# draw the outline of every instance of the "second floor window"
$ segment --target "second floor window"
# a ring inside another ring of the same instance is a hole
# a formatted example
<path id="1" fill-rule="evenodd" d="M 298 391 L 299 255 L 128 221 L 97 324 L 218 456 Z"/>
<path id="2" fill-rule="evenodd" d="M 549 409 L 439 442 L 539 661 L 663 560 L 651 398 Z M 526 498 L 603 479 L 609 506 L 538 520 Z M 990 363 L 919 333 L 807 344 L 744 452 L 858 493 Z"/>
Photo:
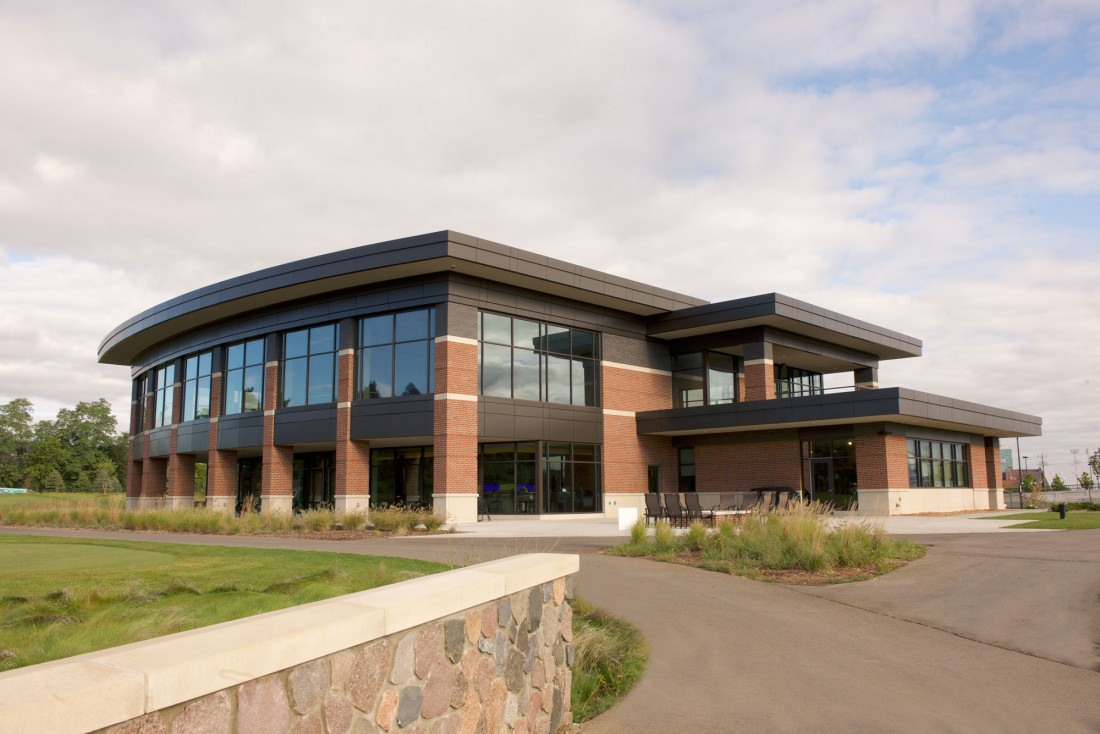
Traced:
<path id="1" fill-rule="evenodd" d="M 184 363 L 183 406 L 182 422 L 209 417 L 210 410 L 211 361 L 212 352 L 205 352 L 187 358 Z"/>
<path id="2" fill-rule="evenodd" d="M 265 359 L 264 348 L 266 342 L 262 338 L 229 346 L 226 351 L 225 382 L 225 414 L 229 415 L 260 410 L 263 408 Z"/>
<path id="3" fill-rule="evenodd" d="M 286 333 L 283 338 L 282 383 L 281 407 L 290 407 L 335 402 L 336 357 L 338 329 L 335 323 Z"/>
<path id="4" fill-rule="evenodd" d="M 599 365 L 599 335 L 591 332 L 489 313 L 481 313 L 479 323 L 479 344 L 480 391 L 482 395 L 555 403 L 591 406 L 599 405 L 598 369 Z"/>
<path id="5" fill-rule="evenodd" d="M 359 345 L 359 399 L 371 399 L 434 393 L 434 309 L 429 308 L 365 318 L 360 321 Z"/>
<path id="6" fill-rule="evenodd" d="M 172 424 L 174 401 L 174 387 L 176 371 L 174 362 L 158 367 L 155 373 L 155 393 L 154 412 L 152 426 L 158 427 Z"/>
<path id="7" fill-rule="evenodd" d="M 775 398 L 798 397 L 824 394 L 822 374 L 777 363 L 774 367 L 775 381 Z"/>
<path id="8" fill-rule="evenodd" d="M 673 407 L 679 408 L 732 403 L 736 402 L 736 358 L 728 354 L 707 351 L 673 356 Z"/>

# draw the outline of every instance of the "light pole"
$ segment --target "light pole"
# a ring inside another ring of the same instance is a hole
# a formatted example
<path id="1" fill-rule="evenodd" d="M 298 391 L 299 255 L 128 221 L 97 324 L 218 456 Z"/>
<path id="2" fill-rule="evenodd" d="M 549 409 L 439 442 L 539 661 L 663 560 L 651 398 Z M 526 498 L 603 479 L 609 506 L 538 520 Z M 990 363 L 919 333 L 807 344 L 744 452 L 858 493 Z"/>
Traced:
<path id="1" fill-rule="evenodd" d="M 1016 456 L 1017 454 L 1018 480 L 1018 497 L 1020 502 L 1019 507 L 1023 509 L 1022 484 L 1022 479 L 1023 475 L 1020 463 L 1021 459 L 1019 436 L 1016 437 L 1017 449 Z"/>
<path id="2" fill-rule="evenodd" d="M 1070 451 L 1073 456 L 1075 471 L 1074 478 L 1078 485 L 1078 490 L 1080 487 L 1080 477 L 1077 472 L 1078 466 L 1077 461 L 1077 457 L 1080 451 L 1079 449 L 1071 449 Z"/>

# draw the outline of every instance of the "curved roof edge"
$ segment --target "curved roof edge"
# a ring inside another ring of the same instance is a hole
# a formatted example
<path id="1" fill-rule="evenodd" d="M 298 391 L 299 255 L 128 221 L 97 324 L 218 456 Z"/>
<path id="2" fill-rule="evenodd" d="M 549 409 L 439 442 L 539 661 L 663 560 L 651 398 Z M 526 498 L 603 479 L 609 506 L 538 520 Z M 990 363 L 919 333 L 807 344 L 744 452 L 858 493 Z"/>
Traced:
<path id="1" fill-rule="evenodd" d="M 536 291 L 572 298 L 643 316 L 648 316 L 708 303 L 703 300 L 450 230 L 444 230 L 315 256 L 246 274 L 194 290 L 148 309 L 117 326 L 100 343 L 97 360 L 102 363 L 129 365 L 146 349 L 162 341 L 240 313 L 327 292 L 428 273 L 452 271 L 493 280 L 503 280 Z"/>

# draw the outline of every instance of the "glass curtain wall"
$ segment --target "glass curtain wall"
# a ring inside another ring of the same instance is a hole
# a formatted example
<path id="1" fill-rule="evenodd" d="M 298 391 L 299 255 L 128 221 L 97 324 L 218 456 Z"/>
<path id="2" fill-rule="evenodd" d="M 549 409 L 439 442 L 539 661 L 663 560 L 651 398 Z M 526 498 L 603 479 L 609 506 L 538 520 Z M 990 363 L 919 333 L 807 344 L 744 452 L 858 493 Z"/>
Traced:
<path id="1" fill-rule="evenodd" d="M 969 469 L 969 448 L 967 444 L 907 439 L 907 446 L 909 479 L 910 487 L 971 487 Z"/>
<path id="2" fill-rule="evenodd" d="M 432 506 L 434 479 L 434 449 L 430 446 L 372 449 L 370 455 L 370 470 L 371 474 L 370 505 L 374 507 L 393 505 L 401 505 L 412 508 Z"/>
<path id="3" fill-rule="evenodd" d="M 678 408 L 708 405 L 728 404 L 736 402 L 736 359 L 733 355 L 707 351 L 672 356 L 673 405 Z"/>
<path id="4" fill-rule="evenodd" d="M 370 317 L 360 320 L 360 338 L 358 393 L 360 399 L 373 399 L 434 393 L 434 309 L 429 308 Z"/>
<path id="5" fill-rule="evenodd" d="M 774 365 L 775 383 L 775 393 L 777 398 L 798 397 L 823 394 L 823 374 L 790 367 L 786 365 Z"/>
<path id="6" fill-rule="evenodd" d="M 337 349 L 338 329 L 336 323 L 284 333 L 282 371 L 283 378 L 281 407 L 286 407 L 330 403 L 335 400 L 336 354 Z"/>
<path id="7" fill-rule="evenodd" d="M 159 427 L 171 424 L 172 420 L 174 401 L 173 389 L 176 371 L 174 362 L 158 367 L 155 373 L 155 398 L 153 422 L 153 427 Z"/>
<path id="8" fill-rule="evenodd" d="M 602 512 L 601 470 L 601 449 L 600 445 L 533 442 L 482 444 L 479 449 L 480 492 L 491 514 L 584 513 Z"/>
<path id="9" fill-rule="evenodd" d="M 316 453 L 297 454 L 294 456 L 292 481 L 293 493 L 293 507 L 295 511 L 332 508 L 334 503 L 335 473 L 335 452 L 320 452 Z"/>
<path id="10" fill-rule="evenodd" d="M 184 364 L 183 407 L 182 421 L 189 421 L 201 418 L 208 418 L 210 413 L 210 393 L 212 352 L 206 352 L 186 358 Z"/>
<path id="11" fill-rule="evenodd" d="M 479 360 L 480 394 L 489 396 L 574 405 L 597 406 L 599 402 L 598 369 L 599 335 L 591 332 L 490 313 L 479 313 Z"/>
<path id="12" fill-rule="evenodd" d="M 228 346 L 226 353 L 225 382 L 225 414 L 230 415 L 261 410 L 263 406 L 264 390 L 264 373 L 265 341 L 261 338 Z"/>

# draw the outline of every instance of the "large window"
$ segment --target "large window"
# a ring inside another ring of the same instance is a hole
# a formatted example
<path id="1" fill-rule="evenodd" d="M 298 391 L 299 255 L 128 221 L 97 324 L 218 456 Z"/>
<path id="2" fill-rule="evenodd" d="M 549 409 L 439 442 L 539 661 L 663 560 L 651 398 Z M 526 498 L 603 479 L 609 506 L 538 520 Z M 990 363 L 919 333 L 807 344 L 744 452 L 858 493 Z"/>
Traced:
<path id="1" fill-rule="evenodd" d="M 480 493 L 490 513 L 513 514 L 558 513 L 589 513 L 602 512 L 601 466 L 601 446 L 592 444 L 532 442 L 482 444 L 479 448 Z"/>
<path id="2" fill-rule="evenodd" d="M 211 351 L 187 357 L 184 364 L 183 403 L 183 421 L 189 421 L 201 418 L 208 418 L 210 413 L 211 360 L 212 356 Z"/>
<path id="3" fill-rule="evenodd" d="M 908 439 L 907 446 L 909 479 L 910 487 L 970 487 L 969 462 L 969 448 L 966 444 Z"/>
<path id="4" fill-rule="evenodd" d="M 265 360 L 265 341 L 261 338 L 228 346 L 226 353 L 225 382 L 225 414 L 229 415 L 260 410 L 263 408 Z"/>
<path id="5" fill-rule="evenodd" d="M 823 394 L 823 374 L 791 367 L 777 363 L 774 367 L 775 383 L 775 394 L 777 398 L 810 396 Z"/>
<path id="6" fill-rule="evenodd" d="M 674 356 L 672 377 L 673 391 L 673 406 L 679 408 L 732 403 L 736 402 L 736 360 L 734 356 L 718 352 L 697 352 Z"/>
<path id="7" fill-rule="evenodd" d="M 174 401 L 173 386 L 174 388 L 176 370 L 174 362 L 158 367 L 155 372 L 155 398 L 153 419 L 152 424 L 154 428 L 172 424 Z"/>
<path id="8" fill-rule="evenodd" d="M 490 514 L 537 514 L 538 442 L 510 443 L 482 444 L 480 448 L 481 493 Z"/>
<path id="9" fill-rule="evenodd" d="M 385 398 L 434 393 L 434 309 L 429 308 L 365 318 L 360 321 L 359 398 L 364 399 Z"/>
<path id="10" fill-rule="evenodd" d="M 591 406 L 597 406 L 599 399 L 598 376 L 599 342 L 598 335 L 592 332 L 490 313 L 481 313 L 479 321 L 479 342 L 480 391 L 482 395 L 544 402 Z"/>
<path id="11" fill-rule="evenodd" d="M 432 507 L 434 476 L 434 450 L 432 446 L 378 449 L 370 450 L 370 503 L 372 507 L 392 505 L 402 505 L 408 507 Z"/>
<path id="12" fill-rule="evenodd" d="M 335 323 L 286 333 L 283 344 L 282 378 L 282 408 L 316 404 L 330 403 L 335 400 L 336 358 L 338 329 Z"/>
<path id="13" fill-rule="evenodd" d="M 144 431 L 147 422 L 146 409 L 146 387 L 148 376 L 147 374 L 143 374 L 134 381 L 134 387 L 137 403 L 136 417 L 134 431 L 135 435 Z"/>
<path id="14" fill-rule="evenodd" d="M 317 452 L 317 453 L 294 454 L 292 479 L 293 509 L 297 511 L 320 509 L 332 509 L 334 502 L 335 474 L 335 452 Z"/>
<path id="15" fill-rule="evenodd" d="M 678 450 L 679 484 L 678 492 L 696 492 L 696 478 L 695 449 L 692 447 L 683 447 Z"/>

